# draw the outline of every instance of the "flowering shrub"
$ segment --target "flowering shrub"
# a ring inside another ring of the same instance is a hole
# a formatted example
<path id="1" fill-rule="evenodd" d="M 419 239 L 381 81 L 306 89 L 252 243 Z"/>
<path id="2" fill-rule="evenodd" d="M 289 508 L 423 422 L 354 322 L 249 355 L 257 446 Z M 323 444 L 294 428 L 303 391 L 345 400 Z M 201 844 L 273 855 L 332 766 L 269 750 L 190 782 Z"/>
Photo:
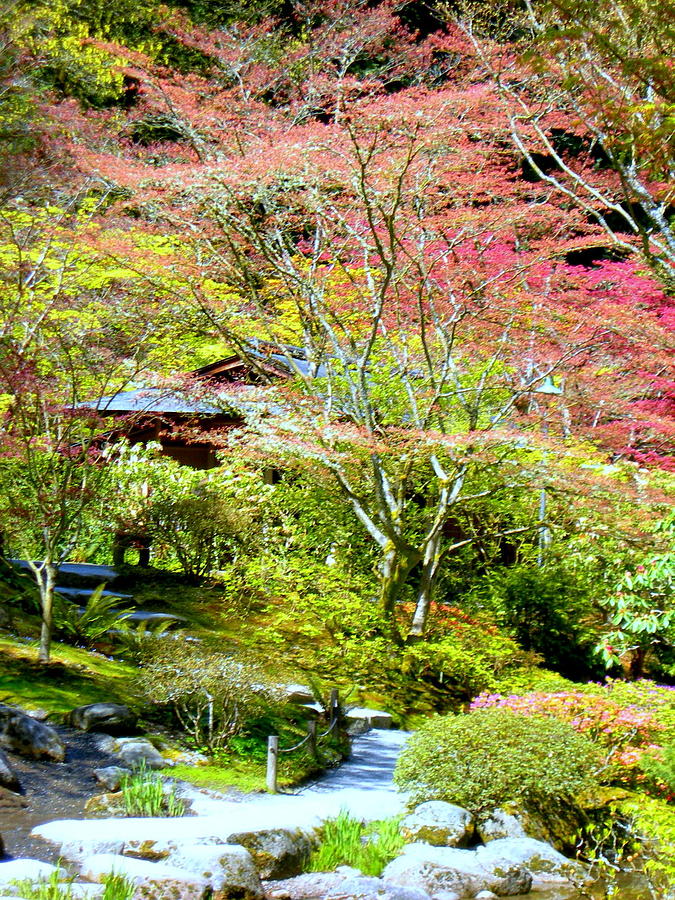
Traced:
<path id="1" fill-rule="evenodd" d="M 631 787 L 641 783 L 647 789 L 646 776 L 640 764 L 643 757 L 658 755 L 660 751 L 659 741 L 665 728 L 652 711 L 638 706 L 624 706 L 607 695 L 593 694 L 577 689 L 550 693 L 532 692 L 520 696 L 482 693 L 471 704 L 471 709 L 499 708 L 530 716 L 548 716 L 568 723 L 577 732 L 583 734 L 603 749 L 605 776 L 615 783 Z M 660 792 L 660 786 L 655 784 L 650 786 Z"/>

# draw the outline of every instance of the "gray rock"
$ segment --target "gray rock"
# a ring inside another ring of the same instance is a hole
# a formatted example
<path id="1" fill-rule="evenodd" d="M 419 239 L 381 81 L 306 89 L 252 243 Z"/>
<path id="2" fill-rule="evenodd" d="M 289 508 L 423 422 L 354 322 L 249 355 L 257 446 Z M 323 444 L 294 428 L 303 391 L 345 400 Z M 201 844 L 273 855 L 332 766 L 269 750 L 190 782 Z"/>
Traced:
<path id="1" fill-rule="evenodd" d="M 102 882 L 105 876 L 113 872 L 124 876 L 135 884 L 136 888 L 133 900 L 142 900 L 146 898 L 153 900 L 207 900 L 212 894 L 212 889 L 206 880 L 193 873 L 171 866 L 124 857 L 113 854 L 99 854 L 86 858 L 81 865 L 81 873 L 83 877 L 98 883 Z"/>
<path id="2" fill-rule="evenodd" d="M 416 807 L 412 814 L 404 818 L 400 824 L 400 832 L 407 841 L 428 843 L 434 846 L 467 847 L 474 834 L 473 818 L 471 813 L 464 808 L 442 801 L 428 801 Z"/>
<path id="3" fill-rule="evenodd" d="M 107 734 L 128 734 L 135 730 L 137 722 L 136 717 L 126 705 L 113 703 L 96 703 L 75 708 L 67 717 L 68 724 L 75 728 L 87 732 L 103 732 Z"/>
<path id="4" fill-rule="evenodd" d="M 391 883 L 387 883 L 376 877 L 362 876 L 344 879 L 341 885 L 335 887 L 325 895 L 325 900 L 429 900 L 429 895 L 423 891 L 417 889 L 404 887 Z"/>
<path id="5" fill-rule="evenodd" d="M 61 868 L 41 861 L 30 859 L 17 859 L 4 862 L 0 862 L 0 890 L 4 890 L 10 883 L 16 880 L 28 880 L 35 882 L 48 879 L 54 873 L 59 873 L 59 879 L 66 879 L 67 873 Z"/>
<path id="6" fill-rule="evenodd" d="M 86 802 L 84 808 L 84 815 L 88 817 L 97 818 L 106 818 L 126 815 L 126 806 L 124 796 L 121 792 L 113 792 L 95 795 L 89 798 Z"/>
<path id="7" fill-rule="evenodd" d="M 475 900 L 498 900 L 498 895 L 490 891 L 481 891 L 476 895 Z"/>
<path id="8" fill-rule="evenodd" d="M 101 768 L 94 769 L 93 773 L 97 781 L 105 787 L 108 791 L 113 792 L 118 791 L 121 785 L 122 780 L 125 776 L 130 774 L 130 769 L 117 766 L 110 766 Z"/>
<path id="9" fill-rule="evenodd" d="M 301 874 L 311 852 L 312 844 L 309 838 L 301 829 L 271 829 L 266 831 L 233 833 L 228 838 L 228 843 L 243 846 L 250 852 L 261 878 L 268 880 L 276 880 L 290 878 Z"/>
<path id="10" fill-rule="evenodd" d="M 522 867 L 515 864 L 496 864 L 492 867 L 480 861 L 475 851 L 443 847 L 434 847 L 427 844 L 416 843 L 407 845 L 402 854 L 385 868 L 383 875 L 385 881 L 424 891 L 433 896 L 446 892 L 456 893 L 460 898 L 473 898 L 480 890 L 491 890 L 501 896 L 512 896 L 529 892 L 532 880 L 530 874 Z"/>
<path id="11" fill-rule="evenodd" d="M 476 823 L 476 831 L 481 840 L 485 843 L 495 840 L 505 838 L 524 838 L 528 836 L 518 816 L 499 808 L 493 811 L 490 816 Z"/>
<path id="12" fill-rule="evenodd" d="M 108 840 L 104 839 L 94 840 L 88 840 L 84 839 L 80 841 L 76 840 L 67 841 L 60 845 L 59 856 L 67 861 L 79 864 L 89 857 L 101 854 L 121 854 L 124 846 L 122 840 Z"/>
<path id="13" fill-rule="evenodd" d="M 242 898 L 242 900 L 258 900 L 264 896 L 261 883 L 252 856 L 244 847 L 235 845 L 212 845 L 195 844 L 183 846 L 170 854 L 166 861 L 166 865 L 197 875 L 205 881 L 219 898 Z"/>
<path id="14" fill-rule="evenodd" d="M 516 866 L 528 870 L 535 884 L 545 884 L 555 882 L 585 883 L 588 879 L 588 873 L 580 864 L 565 857 L 549 844 L 530 838 L 505 838 L 495 840 L 484 846 L 477 848 L 476 854 L 482 865 L 492 870 Z"/>
<path id="15" fill-rule="evenodd" d="M 124 856 L 152 861 L 166 860 L 171 854 L 180 850 L 184 842 L 170 839 L 158 839 L 148 836 L 147 838 L 138 840 L 126 840 L 121 852 Z M 191 840 L 191 845 L 216 846 L 226 845 L 226 841 L 218 837 L 212 836 Z"/>
<path id="16" fill-rule="evenodd" d="M 393 719 L 391 715 L 383 711 L 366 708 L 361 708 L 357 707 L 347 711 L 346 718 L 348 725 L 357 722 L 366 721 L 369 727 L 377 729 L 391 729 L 393 726 Z"/>
<path id="17" fill-rule="evenodd" d="M 339 890 L 345 879 L 343 875 L 336 872 L 324 873 L 313 872 L 303 874 L 294 878 L 278 881 L 268 881 L 265 886 L 265 893 L 270 900 L 313 900 L 326 897 L 332 890 Z"/>
<path id="18" fill-rule="evenodd" d="M 115 745 L 116 749 L 116 755 L 127 765 L 133 768 L 143 765 L 150 769 L 159 769 L 171 765 L 152 744 L 149 740 L 142 738 L 126 738 L 117 741 Z"/>
<path id="19" fill-rule="evenodd" d="M 115 738 L 112 736 L 104 734 L 100 734 L 94 733 L 93 738 L 93 742 L 98 750 L 102 753 L 110 755 L 115 753 L 117 744 Z"/>
<path id="20" fill-rule="evenodd" d="M 20 785 L 19 780 L 16 774 L 13 770 L 9 761 L 5 754 L 0 749 L 0 786 L 4 787 L 12 791 L 16 791 L 20 790 Z"/>
<path id="21" fill-rule="evenodd" d="M 65 755 L 65 745 L 55 730 L 50 726 L 36 720 L 27 715 L 17 708 L 0 704 L 0 747 L 20 755 L 36 758 L 47 758 L 62 762 Z"/>
<path id="22" fill-rule="evenodd" d="M 286 701 L 290 703 L 298 704 L 313 703 L 315 698 L 310 687 L 305 685 L 293 683 L 282 686 Z"/>

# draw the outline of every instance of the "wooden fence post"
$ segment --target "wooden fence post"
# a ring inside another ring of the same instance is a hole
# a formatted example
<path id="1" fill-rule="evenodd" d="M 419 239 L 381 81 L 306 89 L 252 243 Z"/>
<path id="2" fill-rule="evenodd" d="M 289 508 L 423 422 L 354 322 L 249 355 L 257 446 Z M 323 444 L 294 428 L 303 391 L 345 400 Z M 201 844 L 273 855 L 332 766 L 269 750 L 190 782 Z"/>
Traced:
<path id="1" fill-rule="evenodd" d="M 267 765 L 266 781 L 267 789 L 273 793 L 277 793 L 277 775 L 278 753 L 278 735 L 269 735 L 268 740 Z"/>
<path id="2" fill-rule="evenodd" d="M 317 733 L 317 724 L 316 720 L 312 720 L 308 722 L 309 745 L 310 751 L 315 760 L 318 760 Z"/>
<path id="3" fill-rule="evenodd" d="M 338 718 L 339 714 L 339 698 L 338 691 L 336 688 L 332 688 L 330 694 L 330 706 L 329 725 L 332 725 L 334 721 Z"/>

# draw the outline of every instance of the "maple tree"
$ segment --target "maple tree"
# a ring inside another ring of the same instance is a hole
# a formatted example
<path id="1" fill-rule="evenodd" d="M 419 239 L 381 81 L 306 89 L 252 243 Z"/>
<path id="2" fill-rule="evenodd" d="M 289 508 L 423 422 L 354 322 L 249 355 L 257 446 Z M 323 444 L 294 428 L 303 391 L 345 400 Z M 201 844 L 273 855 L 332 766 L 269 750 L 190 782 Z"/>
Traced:
<path id="1" fill-rule="evenodd" d="M 217 231 L 203 236 L 200 260 L 211 267 L 211 281 L 193 286 L 193 296 L 223 335 L 257 368 L 256 357 L 247 350 L 252 335 L 265 339 L 297 378 L 299 393 L 281 390 L 275 404 L 283 412 L 254 422 L 269 451 L 296 453 L 330 469 L 379 552 L 380 603 L 396 638 L 396 604 L 412 580 L 416 585 L 416 608 L 407 629 L 410 640 L 424 635 L 439 572 L 448 555 L 472 540 L 447 541 L 447 522 L 483 498 L 531 492 L 547 467 L 547 440 L 537 429 L 567 440 L 598 426 L 593 390 L 586 399 L 587 371 L 617 356 L 625 365 L 625 312 L 604 303 L 602 324 L 588 316 L 588 292 L 579 305 L 573 285 L 585 277 L 538 255 L 518 255 L 514 243 L 512 221 L 500 229 L 438 211 L 430 194 L 438 170 L 429 160 L 431 147 L 415 129 L 393 128 L 387 135 L 349 125 L 333 139 L 334 152 L 320 162 L 343 190 L 326 192 L 323 172 L 284 180 L 283 203 L 273 184 L 251 187 L 210 182 L 202 204 L 217 223 Z M 217 279 L 229 286 L 225 303 L 210 291 Z M 536 502 L 532 516 L 514 531 L 536 528 Z M 424 504 L 415 499 L 423 482 Z"/>
<path id="2" fill-rule="evenodd" d="M 115 90 L 94 110 L 64 98 L 49 111 L 66 135 L 71 169 L 107 191 L 99 219 L 114 226 L 89 237 L 90 246 L 144 278 L 148 289 L 183 318 L 189 305 L 204 315 L 196 330 L 217 349 L 234 348 L 258 367 L 250 339 L 261 341 L 285 360 L 296 381 L 275 388 L 279 401 L 254 424 L 269 452 L 288 452 L 332 471 L 380 556 L 381 602 L 397 635 L 397 600 L 416 590 L 417 613 L 402 629 L 417 638 L 424 633 L 434 589 L 445 559 L 469 537 L 450 538 L 449 523 L 462 517 L 467 528 L 483 502 L 521 498 L 521 518 L 495 525 L 497 534 L 514 528 L 539 534 L 543 551 L 558 497 L 574 490 L 587 494 L 605 459 L 611 464 L 599 491 L 624 478 L 622 461 L 668 468 L 673 435 L 671 382 L 667 373 L 672 307 L 668 296 L 644 270 L 638 255 L 618 260 L 605 252 L 602 222 L 518 170 L 503 94 L 486 80 L 469 33 L 453 26 L 433 34 L 415 34 L 394 4 L 302 3 L 272 17 L 223 14 L 214 27 L 197 26 L 182 10 L 164 10 L 148 33 L 148 6 L 143 6 L 131 37 L 92 13 L 76 45 L 97 52 Z M 562 68 L 534 70 L 517 45 L 493 47 L 533 80 L 517 96 L 527 102 L 560 81 Z M 615 190 L 616 174 L 584 168 L 598 190 Z M 568 108 L 553 110 L 546 108 L 572 134 L 576 126 Z M 641 173 L 660 203 L 662 196 L 653 167 Z M 67 4 L 48 28 L 67 35 Z M 588 464 L 587 481 L 571 471 Z M 306 362 L 298 369 L 291 344 Z M 182 54 L 182 71 L 168 64 Z M 648 251 L 663 260 L 651 237 Z M 627 236 L 631 254 L 641 245 Z"/>
<path id="3" fill-rule="evenodd" d="M 97 410 L 105 407 L 105 398 L 132 379 L 143 365 L 146 341 L 162 332 L 149 306 L 129 308 L 126 301 L 134 297 L 135 274 L 98 257 L 82 240 L 96 205 L 82 197 L 69 208 L 52 208 L 39 212 L 6 210 L 1 217 L 0 257 L 3 263 L 0 296 L 2 327 L 0 334 L 0 397 L 2 452 L 0 459 L 0 519 L 7 544 L 25 557 L 39 590 L 42 621 L 39 661 L 49 662 L 55 588 L 58 566 L 70 555 L 85 525 L 84 513 L 109 490 L 102 435 L 108 430 Z"/>
<path id="4" fill-rule="evenodd" d="M 675 166 L 673 143 L 672 31 L 663 25 L 675 16 L 675 7 L 670 0 L 607 0 L 593 5 L 567 0 L 552 0 L 539 4 L 528 1 L 518 23 L 528 36 L 506 44 L 485 41 L 480 34 L 480 19 L 474 23 L 472 3 L 466 7 L 462 24 L 499 88 L 513 141 L 533 176 L 579 206 L 592 221 L 597 221 L 621 252 L 639 251 L 661 277 L 671 284 L 675 268 L 675 240 L 672 227 L 673 201 L 672 176 Z"/>

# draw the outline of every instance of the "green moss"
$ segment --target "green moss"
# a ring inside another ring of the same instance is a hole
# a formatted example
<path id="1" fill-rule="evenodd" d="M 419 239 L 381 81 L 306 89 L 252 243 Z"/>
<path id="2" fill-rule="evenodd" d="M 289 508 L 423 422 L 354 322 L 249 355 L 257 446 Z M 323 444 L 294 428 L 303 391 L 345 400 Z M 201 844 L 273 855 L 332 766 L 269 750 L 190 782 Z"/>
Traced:
<path id="1" fill-rule="evenodd" d="M 79 705 L 105 701 L 135 703 L 133 684 L 137 672 L 133 667 L 84 650 L 57 643 L 52 644 L 52 664 L 46 668 L 37 662 L 37 644 L 33 641 L 28 642 L 4 634 L 0 638 L 0 700 L 27 709 L 42 709 L 59 717 Z"/>

